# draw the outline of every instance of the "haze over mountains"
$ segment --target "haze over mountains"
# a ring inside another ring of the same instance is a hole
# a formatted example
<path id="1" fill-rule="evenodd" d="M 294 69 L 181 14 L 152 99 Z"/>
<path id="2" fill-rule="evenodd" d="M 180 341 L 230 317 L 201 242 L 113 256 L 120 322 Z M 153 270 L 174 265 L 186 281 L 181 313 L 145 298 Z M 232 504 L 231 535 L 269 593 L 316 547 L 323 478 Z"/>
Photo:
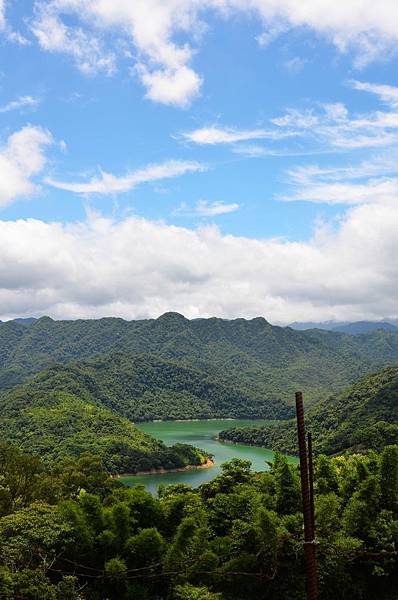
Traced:
<path id="1" fill-rule="evenodd" d="M 393 320 L 371 321 L 339 322 L 335 321 L 315 322 L 292 322 L 289 326 L 296 330 L 304 331 L 310 329 L 321 329 L 329 331 L 337 331 L 354 335 L 366 333 L 380 329 L 391 331 L 398 331 L 398 319 Z"/>

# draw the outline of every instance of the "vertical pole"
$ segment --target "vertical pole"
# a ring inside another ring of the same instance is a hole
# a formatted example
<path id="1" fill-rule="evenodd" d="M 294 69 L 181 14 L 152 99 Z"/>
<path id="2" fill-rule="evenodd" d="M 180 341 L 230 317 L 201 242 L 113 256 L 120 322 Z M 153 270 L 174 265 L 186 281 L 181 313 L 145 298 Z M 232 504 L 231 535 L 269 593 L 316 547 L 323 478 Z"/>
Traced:
<path id="1" fill-rule="evenodd" d="M 307 596 L 308 600 L 318 600 L 317 585 L 317 579 L 315 549 L 313 534 L 311 514 L 311 507 L 308 472 L 307 451 L 306 445 L 304 415 L 303 396 L 301 392 L 296 392 L 295 396 L 296 404 L 296 409 L 300 465 L 301 485 L 303 507 L 304 525 L 304 545 L 306 561 L 307 577 Z"/>
<path id="2" fill-rule="evenodd" d="M 312 440 L 312 434 L 309 432 L 307 437 L 308 441 L 308 466 L 309 482 L 310 504 L 311 513 L 312 535 L 312 539 L 316 538 L 315 537 L 315 516 L 314 493 L 314 486 L 313 463 Z"/>

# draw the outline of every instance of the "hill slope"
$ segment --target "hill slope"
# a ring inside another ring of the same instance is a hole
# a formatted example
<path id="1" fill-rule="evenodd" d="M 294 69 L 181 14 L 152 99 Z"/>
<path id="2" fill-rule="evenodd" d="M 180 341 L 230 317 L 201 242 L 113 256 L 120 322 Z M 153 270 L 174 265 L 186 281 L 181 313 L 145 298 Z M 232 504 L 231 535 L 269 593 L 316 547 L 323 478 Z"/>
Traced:
<path id="1" fill-rule="evenodd" d="M 175 446 L 169 449 L 161 442 L 142 432 L 130 421 L 117 412 L 101 404 L 97 396 L 97 385 L 87 372 L 77 368 L 55 367 L 48 371 L 40 374 L 25 384 L 17 387 L 3 394 L 0 399 L 0 439 L 17 445 L 25 451 L 41 455 L 47 461 L 60 460 L 68 456 L 77 457 L 86 452 L 97 454 L 101 457 L 105 467 L 112 473 L 134 472 L 154 468 L 174 468 L 192 464 L 201 464 L 206 458 L 204 454 L 189 446 Z"/>
<path id="2" fill-rule="evenodd" d="M 150 354 L 203 374 L 256 402 L 260 398 L 270 401 L 286 400 L 292 404 L 295 389 L 306 389 L 307 399 L 311 402 L 342 389 L 366 373 L 398 362 L 398 332 L 378 331 L 359 336 L 351 336 L 340 333 L 317 330 L 300 332 L 292 329 L 272 326 L 263 318 L 248 320 L 198 319 L 190 321 L 175 313 L 167 313 L 158 319 L 127 321 L 112 318 L 95 320 L 56 321 L 44 316 L 28 327 L 14 321 L 0 324 L 0 388 L 10 387 L 26 380 L 28 376 L 47 368 L 56 363 L 66 364 L 75 359 L 87 359 L 106 353 Z"/>
<path id="3" fill-rule="evenodd" d="M 386 445 L 398 443 L 398 366 L 365 377 L 336 397 L 332 397 L 311 408 L 307 415 L 307 429 L 313 433 L 314 446 L 317 451 L 331 454 L 347 450 L 380 449 Z M 220 437 L 226 440 L 282 449 L 288 452 L 297 452 L 296 426 L 294 421 L 271 428 L 232 429 L 221 432 Z"/>
<path id="4" fill-rule="evenodd" d="M 85 361 L 74 361 L 68 365 L 56 365 L 36 376 L 32 382 L 28 382 L 23 389 L 28 389 L 32 386 L 41 391 L 68 393 L 107 409 L 132 421 L 160 419 L 176 419 L 226 417 L 257 418 L 288 418 L 292 416 L 292 408 L 281 401 L 271 401 L 260 398 L 254 400 L 230 387 L 222 385 L 202 372 L 182 366 L 172 361 L 166 361 L 149 354 L 133 355 L 117 353 L 99 356 Z"/>
<path id="5" fill-rule="evenodd" d="M 355 322 L 341 325 L 339 325 L 333 328 L 333 331 L 336 331 L 349 334 L 350 335 L 358 335 L 371 332 L 373 331 L 382 330 L 398 332 L 398 328 L 394 325 L 388 322 L 357 321 L 359 322 Z"/>

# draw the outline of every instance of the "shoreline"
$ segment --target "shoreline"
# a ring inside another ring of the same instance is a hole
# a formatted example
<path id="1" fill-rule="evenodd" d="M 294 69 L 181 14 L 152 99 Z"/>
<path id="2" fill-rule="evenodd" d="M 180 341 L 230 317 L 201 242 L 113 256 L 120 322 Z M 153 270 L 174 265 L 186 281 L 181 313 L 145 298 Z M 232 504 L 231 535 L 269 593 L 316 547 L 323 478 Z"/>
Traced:
<path id="1" fill-rule="evenodd" d="M 144 475 L 151 475 L 164 474 L 178 472 L 182 472 L 192 470 L 197 470 L 210 468 L 215 466 L 215 461 L 209 458 L 208 458 L 206 462 L 200 465 L 188 465 L 184 467 L 179 467 L 172 469 L 167 469 L 163 468 L 157 469 L 152 469 L 144 471 L 139 471 L 135 473 L 129 473 L 117 474 L 111 476 L 116 479 L 121 479 L 127 477 L 132 477 Z"/>
<path id="2" fill-rule="evenodd" d="M 223 444 L 230 445 L 234 445 L 251 448 L 258 448 L 266 450 L 269 450 L 275 454 L 275 450 L 268 448 L 264 446 L 254 444 L 250 444 L 221 438 L 217 436 L 218 437 L 212 438 Z M 284 456 L 291 459 L 292 458 L 298 461 L 299 457 L 298 453 L 294 454 L 289 453 L 283 450 L 279 450 Z"/>

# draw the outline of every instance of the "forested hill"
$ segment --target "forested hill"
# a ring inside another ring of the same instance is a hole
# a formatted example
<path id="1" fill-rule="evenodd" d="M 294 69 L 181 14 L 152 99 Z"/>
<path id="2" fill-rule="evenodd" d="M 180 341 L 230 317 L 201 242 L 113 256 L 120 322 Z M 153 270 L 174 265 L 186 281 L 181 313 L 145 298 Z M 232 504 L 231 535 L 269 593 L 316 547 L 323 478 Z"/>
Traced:
<path id="1" fill-rule="evenodd" d="M 302 331 L 272 326 L 264 318 L 227 320 L 215 318 L 189 320 L 176 313 L 167 313 L 157 319 L 130 321 L 114 318 L 94 320 L 57 321 L 44 317 L 28 325 L 13 321 L 0 324 L 0 388 L 6 388 L 25 381 L 27 377 L 57 363 L 66 364 L 75 359 L 85 359 L 111 352 L 134 354 L 149 353 L 159 358 L 177 363 L 182 367 L 192 369 L 216 380 L 220 385 L 227 386 L 252 399 L 285 400 L 292 402 L 296 388 L 305 388 L 309 402 L 341 390 L 364 374 L 398 362 L 398 332 L 379 331 L 357 336 L 318 330 Z"/>
<path id="2" fill-rule="evenodd" d="M 307 415 L 307 425 L 313 436 L 315 450 L 331 454 L 348 450 L 359 451 L 371 448 L 378 450 L 389 444 L 398 444 L 398 367 L 392 367 L 375 374 L 366 376 L 342 393 L 325 400 L 311 408 Z M 228 430 L 219 434 L 222 439 L 280 449 L 290 452 L 297 452 L 296 425 L 294 421 L 291 424 L 272 428 L 250 428 Z"/>
<path id="3" fill-rule="evenodd" d="M 58 462 L 66 458 L 78 457 L 88 452 L 99 456 L 105 468 L 112 473 L 122 473 L 161 468 L 171 469 L 204 463 L 207 458 L 202 452 L 190 446 L 178 445 L 168 448 L 161 442 L 142 432 L 128 419 L 130 409 L 118 395 L 112 392 L 112 382 L 108 376 L 105 382 L 93 378 L 94 371 L 85 370 L 76 366 L 72 367 L 58 366 L 39 374 L 28 382 L 3 393 L 0 397 L 0 439 L 4 442 L 9 442 L 32 454 L 39 455 L 48 463 Z M 106 401 L 101 401 L 106 390 Z"/>
<path id="4" fill-rule="evenodd" d="M 133 421 L 161 419 L 217 418 L 229 417 L 283 419 L 290 417 L 293 413 L 292 408 L 283 402 L 249 397 L 231 387 L 224 386 L 202 372 L 187 368 L 171 361 L 166 361 L 149 354 L 132 355 L 120 353 L 110 354 L 83 361 L 75 361 L 67 365 L 56 365 L 40 373 L 24 384 L 14 389 L 33 390 L 38 393 L 43 392 L 71 393 L 94 404 L 108 409 L 121 416 Z"/>

